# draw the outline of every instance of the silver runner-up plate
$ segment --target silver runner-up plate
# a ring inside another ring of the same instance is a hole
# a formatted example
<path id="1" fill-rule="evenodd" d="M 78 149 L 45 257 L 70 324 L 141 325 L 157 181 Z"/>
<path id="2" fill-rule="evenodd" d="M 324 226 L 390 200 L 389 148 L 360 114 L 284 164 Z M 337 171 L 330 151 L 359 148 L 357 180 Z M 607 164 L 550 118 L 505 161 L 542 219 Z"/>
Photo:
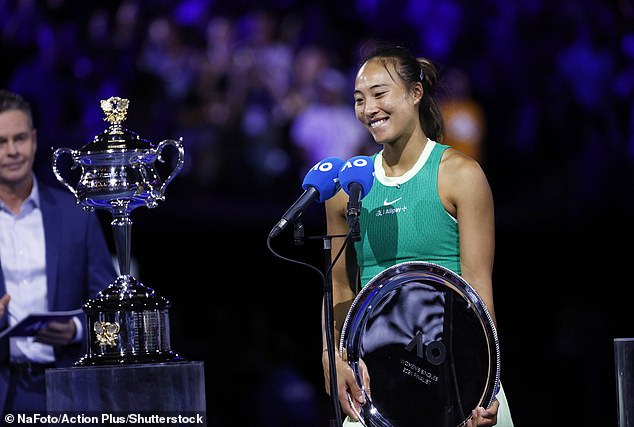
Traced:
<path id="1" fill-rule="evenodd" d="M 341 354 L 345 357 L 365 395 L 366 401 L 357 415 L 363 426 L 396 427 L 450 427 L 463 426 L 471 417 L 471 411 L 478 406 L 488 407 L 494 399 L 499 389 L 500 367 L 500 355 L 496 329 L 486 306 L 474 289 L 460 276 L 448 269 L 432 263 L 415 261 L 401 263 L 386 269 L 374 277 L 357 295 L 345 319 L 340 344 Z M 362 380 L 369 377 L 368 384 Z"/>

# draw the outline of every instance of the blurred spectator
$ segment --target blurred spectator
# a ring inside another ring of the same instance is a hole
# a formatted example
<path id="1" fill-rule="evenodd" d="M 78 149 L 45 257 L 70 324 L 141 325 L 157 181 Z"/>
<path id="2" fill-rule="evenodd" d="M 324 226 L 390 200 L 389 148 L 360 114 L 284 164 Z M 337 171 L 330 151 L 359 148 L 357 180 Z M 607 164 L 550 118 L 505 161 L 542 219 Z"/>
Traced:
<path id="1" fill-rule="evenodd" d="M 177 112 L 176 134 L 183 137 L 185 148 L 186 161 L 182 176 L 191 178 L 190 186 L 202 189 L 212 189 L 222 170 L 222 166 L 227 157 L 227 145 L 231 144 L 232 137 L 225 131 L 231 128 L 239 117 L 239 110 L 230 95 L 230 87 L 235 36 L 234 24 L 229 18 L 217 17 L 209 21 L 205 30 L 205 42 L 201 52 L 199 65 L 195 80 L 183 102 L 178 105 Z"/>
<path id="2" fill-rule="evenodd" d="M 245 174 L 244 178 L 263 188 L 274 189 L 278 183 L 284 183 L 291 166 L 291 160 L 285 145 L 286 141 L 286 118 L 281 105 L 289 90 L 293 53 L 290 47 L 278 38 L 278 16 L 269 11 L 256 9 L 249 12 L 237 22 L 238 42 L 235 47 L 233 66 L 231 76 L 233 82 L 232 93 L 241 104 L 241 135 L 244 139 L 242 160 L 251 174 Z"/>
<path id="3" fill-rule="evenodd" d="M 331 62 L 327 51 L 320 46 L 312 44 L 300 47 L 294 56 L 291 73 L 291 86 L 287 95 L 283 101 L 282 107 L 286 116 L 292 119 L 303 109 L 317 97 L 317 86 L 316 82 L 319 75 L 329 67 Z"/>
<path id="4" fill-rule="evenodd" d="M 304 173 L 322 159 L 332 156 L 345 160 L 356 155 L 369 154 L 373 146 L 368 133 L 356 117 L 350 102 L 345 101 L 351 99 L 351 93 L 348 89 L 348 83 L 344 74 L 336 69 L 330 68 L 321 73 L 316 82 L 316 99 L 312 102 L 299 113 L 291 126 L 290 132 L 293 144 L 301 153 L 299 157 L 302 161 Z"/>
<path id="5" fill-rule="evenodd" d="M 155 18 L 149 25 L 139 58 L 139 65 L 140 69 L 159 77 L 165 86 L 169 101 L 175 104 L 182 102 L 193 84 L 200 62 L 199 50 L 187 39 L 185 29 L 178 23 L 169 17 L 169 16 Z"/>
<path id="6" fill-rule="evenodd" d="M 461 151 L 476 160 L 482 163 L 484 155 L 483 142 L 486 127 L 484 110 L 478 102 L 471 97 L 469 76 L 463 69 L 453 68 L 445 71 L 444 84 L 447 91 L 447 95 L 439 99 L 439 106 L 445 119 L 446 135 L 443 142 Z"/>

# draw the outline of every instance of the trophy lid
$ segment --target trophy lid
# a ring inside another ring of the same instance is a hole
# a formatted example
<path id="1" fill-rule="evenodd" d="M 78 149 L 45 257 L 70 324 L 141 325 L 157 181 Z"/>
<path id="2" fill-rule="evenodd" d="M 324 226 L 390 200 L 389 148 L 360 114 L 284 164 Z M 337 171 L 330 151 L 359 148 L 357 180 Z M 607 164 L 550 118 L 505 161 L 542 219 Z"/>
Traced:
<path id="1" fill-rule="evenodd" d="M 142 138 L 136 133 L 122 126 L 121 123 L 125 120 L 130 100 L 118 97 L 112 97 L 106 100 L 101 100 L 100 105 L 105 115 L 104 120 L 110 123 L 110 126 L 103 132 L 95 136 L 94 140 L 83 147 L 80 151 L 88 154 L 98 152 L 120 151 L 122 150 L 127 151 L 148 150 L 154 148 L 152 143 Z"/>

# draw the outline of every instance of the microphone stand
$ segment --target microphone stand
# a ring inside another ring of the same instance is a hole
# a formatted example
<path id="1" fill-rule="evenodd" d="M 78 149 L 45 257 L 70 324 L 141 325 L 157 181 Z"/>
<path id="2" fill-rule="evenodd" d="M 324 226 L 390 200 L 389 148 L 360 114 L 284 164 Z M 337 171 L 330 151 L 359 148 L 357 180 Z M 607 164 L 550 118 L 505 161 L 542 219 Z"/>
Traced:
<path id="1" fill-rule="evenodd" d="M 309 239 L 322 239 L 323 243 L 325 266 L 324 298 L 323 302 L 324 310 L 324 318 L 330 377 L 330 394 L 333 408 L 335 415 L 335 419 L 330 421 L 330 427 L 340 427 L 343 425 L 340 402 L 339 404 L 336 370 L 334 328 L 333 288 L 332 279 L 332 237 L 349 237 L 349 235 L 335 235 L 333 236 L 325 235 L 323 236 L 309 237 Z M 299 246 L 304 244 L 305 235 L 304 226 L 299 216 L 293 221 L 294 225 L 294 244 Z M 346 239 L 341 250 L 343 252 L 348 240 Z M 271 237 L 269 235 L 268 242 L 270 243 Z"/>
<path id="2" fill-rule="evenodd" d="M 350 230 L 350 239 L 353 241 L 360 241 L 360 227 L 357 215 L 351 215 L 349 216 L 348 217 L 348 222 Z"/>
<path id="3" fill-rule="evenodd" d="M 330 379 L 330 392 L 332 403 L 336 418 L 334 422 L 336 426 L 342 426 L 342 421 L 341 408 L 339 403 L 337 382 L 335 352 L 334 327 L 333 290 L 332 279 L 332 261 L 331 257 L 332 241 L 332 236 L 322 236 L 324 253 L 326 277 L 324 292 L 324 297 L 325 329 L 329 363 Z M 331 420 L 331 426 L 333 426 L 333 420 Z"/>
<path id="4" fill-rule="evenodd" d="M 305 234 L 304 230 L 304 226 L 301 220 L 301 218 L 298 218 L 294 223 L 294 244 L 297 246 L 302 246 L 304 243 L 304 238 Z"/>

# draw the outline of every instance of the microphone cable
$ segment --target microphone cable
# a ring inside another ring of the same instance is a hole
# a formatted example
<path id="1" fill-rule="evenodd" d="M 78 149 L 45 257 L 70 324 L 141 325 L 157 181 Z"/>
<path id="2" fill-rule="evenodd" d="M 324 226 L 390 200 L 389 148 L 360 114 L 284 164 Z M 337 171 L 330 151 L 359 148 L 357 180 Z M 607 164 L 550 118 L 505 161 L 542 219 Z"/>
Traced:
<path id="1" fill-rule="evenodd" d="M 336 426 L 341 427 L 343 423 L 340 404 L 338 399 L 336 367 L 334 352 L 334 347 L 336 344 L 334 338 L 332 313 L 333 309 L 332 304 L 332 289 L 331 272 L 333 267 L 342 255 L 350 240 L 353 230 L 349 230 L 346 235 L 321 236 L 309 237 L 311 239 L 323 239 L 325 245 L 328 240 L 328 249 L 330 249 L 330 242 L 332 238 L 337 238 L 344 237 L 344 241 L 335 257 L 326 270 L 325 273 L 316 267 L 303 261 L 286 257 L 280 254 L 274 250 L 271 244 L 272 238 L 269 234 L 267 238 L 267 247 L 272 254 L 280 259 L 306 267 L 314 271 L 320 276 L 324 289 L 325 308 L 324 306 L 326 342 L 328 343 L 328 353 L 330 377 L 330 395 L 333 402 L 333 409 L 335 413 L 336 422 Z"/>

